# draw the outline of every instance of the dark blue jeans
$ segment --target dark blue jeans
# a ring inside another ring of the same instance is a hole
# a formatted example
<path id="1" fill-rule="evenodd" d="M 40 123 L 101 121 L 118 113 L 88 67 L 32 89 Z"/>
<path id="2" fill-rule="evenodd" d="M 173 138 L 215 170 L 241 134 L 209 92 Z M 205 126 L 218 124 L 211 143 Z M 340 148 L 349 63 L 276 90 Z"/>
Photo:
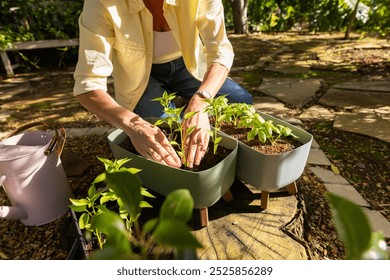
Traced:
<path id="1" fill-rule="evenodd" d="M 142 97 L 133 111 L 142 117 L 161 117 L 164 115 L 162 107 L 159 102 L 150 100 L 159 97 L 161 97 L 164 91 L 172 93 L 185 99 L 189 100 L 198 89 L 201 83 L 201 82 L 193 77 L 186 68 L 182 58 L 177 59 L 163 64 L 153 64 L 148 85 Z M 216 96 L 226 94 L 229 103 L 245 103 L 252 104 L 252 95 L 228 77 L 217 94 Z M 174 106 L 173 102 L 171 105 Z"/>

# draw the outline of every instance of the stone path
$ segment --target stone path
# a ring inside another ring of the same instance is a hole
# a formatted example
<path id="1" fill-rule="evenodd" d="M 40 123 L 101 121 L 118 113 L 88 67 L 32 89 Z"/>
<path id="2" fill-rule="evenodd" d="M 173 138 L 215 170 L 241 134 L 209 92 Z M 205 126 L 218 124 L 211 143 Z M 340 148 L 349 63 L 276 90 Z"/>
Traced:
<path id="1" fill-rule="evenodd" d="M 298 124 L 300 120 L 334 120 L 334 128 L 366 135 L 390 142 L 390 79 L 371 80 L 351 80 L 333 85 L 318 101 L 315 105 L 303 110 L 296 120 L 289 120 Z M 288 116 L 289 109 L 286 104 L 302 109 L 307 104 L 315 99 L 315 95 L 321 84 L 321 79 L 279 78 L 264 78 L 262 84 L 256 89 L 267 97 L 254 97 L 255 108 L 269 114 L 284 117 Z M 386 238 L 390 238 L 390 223 L 380 212 L 369 210 L 369 205 L 352 185 L 341 176 L 330 171 L 331 162 L 321 150 L 318 144 L 314 140 L 308 161 L 308 168 L 324 183 L 327 190 L 350 200 L 364 209 L 374 231 L 382 231 Z M 288 62 L 275 60 L 265 69 L 283 74 L 305 74 L 309 71 L 307 65 L 308 59 L 303 56 L 301 61 L 296 55 L 293 61 L 287 56 Z M 343 110 L 329 111 L 329 107 L 336 107 Z"/>

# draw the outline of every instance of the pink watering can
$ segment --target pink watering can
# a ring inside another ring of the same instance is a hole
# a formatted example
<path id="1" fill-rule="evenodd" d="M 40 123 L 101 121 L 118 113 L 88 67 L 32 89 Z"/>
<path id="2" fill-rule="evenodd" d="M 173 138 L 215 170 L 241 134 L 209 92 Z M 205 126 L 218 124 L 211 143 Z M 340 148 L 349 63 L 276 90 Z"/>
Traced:
<path id="1" fill-rule="evenodd" d="M 66 134 L 65 129 L 56 124 L 38 122 L 34 122 L 23 126 L 6 136 L 0 143 L 0 185 L 2 185 L 12 205 L 13 206 L 0 206 L 0 218 L 13 219 L 19 219 L 24 224 L 30 226 L 37 226 L 45 224 L 55 220 L 68 211 L 69 199 L 72 195 L 68 181 L 61 162 L 60 158 L 65 142 Z M 52 130 L 55 136 L 47 132 L 35 130 L 25 131 L 28 129 L 38 125 L 43 126 Z"/>

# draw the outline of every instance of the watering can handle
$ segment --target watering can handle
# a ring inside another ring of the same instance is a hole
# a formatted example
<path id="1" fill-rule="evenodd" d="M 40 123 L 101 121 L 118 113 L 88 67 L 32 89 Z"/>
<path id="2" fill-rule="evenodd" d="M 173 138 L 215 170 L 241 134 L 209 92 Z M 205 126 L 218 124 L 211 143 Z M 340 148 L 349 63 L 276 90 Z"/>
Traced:
<path id="1" fill-rule="evenodd" d="M 60 156 L 63 150 L 65 144 L 66 134 L 66 130 L 60 125 L 55 123 L 45 122 L 32 122 L 21 126 L 6 136 L 5 139 L 18 134 L 21 132 L 33 127 L 38 126 L 44 126 L 44 127 L 52 129 L 55 133 L 55 135 L 52 139 L 48 147 L 44 152 L 46 156 L 50 155 L 57 146 L 57 154 Z"/>

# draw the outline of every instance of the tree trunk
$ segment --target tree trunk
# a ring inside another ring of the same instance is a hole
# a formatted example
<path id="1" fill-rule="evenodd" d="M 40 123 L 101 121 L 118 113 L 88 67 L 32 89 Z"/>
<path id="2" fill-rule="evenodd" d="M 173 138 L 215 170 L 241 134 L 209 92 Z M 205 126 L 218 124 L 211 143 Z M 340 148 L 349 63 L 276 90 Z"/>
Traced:
<path id="1" fill-rule="evenodd" d="M 233 19 L 234 25 L 234 33 L 237 34 L 247 34 L 248 32 L 247 19 L 247 14 L 248 0 L 232 0 Z"/>
<path id="2" fill-rule="evenodd" d="M 349 37 L 352 27 L 354 20 L 355 20 L 358 9 L 358 7 L 360 0 L 357 0 L 355 7 L 351 15 L 351 17 L 345 34 L 344 38 L 345 40 L 349 39 Z"/>

